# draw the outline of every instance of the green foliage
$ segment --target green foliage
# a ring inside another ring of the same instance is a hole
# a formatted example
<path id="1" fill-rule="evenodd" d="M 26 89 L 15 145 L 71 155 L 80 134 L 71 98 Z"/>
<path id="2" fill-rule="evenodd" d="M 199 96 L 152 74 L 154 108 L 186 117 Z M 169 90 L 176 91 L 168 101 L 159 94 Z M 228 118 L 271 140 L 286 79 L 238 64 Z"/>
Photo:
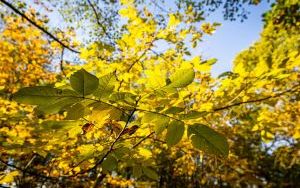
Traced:
<path id="1" fill-rule="evenodd" d="M 48 86 L 41 86 L 24 88 L 14 94 L 14 99 L 19 102 L 35 105 L 38 105 L 38 110 L 42 111 L 45 113 L 56 113 L 60 111 L 66 111 L 67 113 L 66 120 L 77 120 L 89 114 L 87 108 L 92 107 L 91 115 L 94 120 L 97 120 L 97 116 L 108 116 L 113 120 L 120 120 L 126 112 L 122 110 L 123 108 L 98 99 L 86 98 L 85 96 L 90 94 L 97 90 L 96 95 L 99 98 L 103 97 L 97 93 L 101 91 L 104 93 L 107 92 L 113 88 L 110 82 L 114 76 L 110 74 L 100 78 L 100 84 L 98 84 L 98 78 L 81 68 L 80 70 L 72 74 L 70 78 L 70 83 L 74 91 L 66 89 L 59 89 Z M 185 129 L 184 122 L 177 120 L 172 121 L 168 124 L 170 118 L 162 113 L 147 112 L 143 118 L 143 123 L 155 123 L 155 130 L 159 135 L 167 126 L 166 141 L 167 145 L 170 146 L 176 145 L 183 137 Z M 189 135 L 192 134 L 192 140 L 195 147 L 209 151 L 210 153 L 226 155 L 228 154 L 228 146 L 226 145 L 227 148 L 217 148 L 225 146 L 219 146 L 220 142 L 226 143 L 226 139 L 222 137 L 221 140 L 218 140 L 220 136 L 209 128 L 203 132 L 190 127 Z M 193 69 L 181 69 L 171 76 L 171 84 L 167 85 L 170 87 L 185 87 L 193 82 L 195 75 Z M 128 104 L 134 105 L 134 95 L 130 93 L 119 92 L 117 93 L 113 93 L 108 99 L 114 102 L 131 99 Z M 181 113 L 185 108 L 172 107 L 163 112 L 166 114 L 174 114 Z M 201 138 L 204 137 L 204 142 L 210 142 L 199 147 Z M 193 117 L 199 117 L 200 112 L 191 112 Z M 97 101 L 90 103 L 79 103 L 83 100 Z M 207 137 L 212 137 L 212 140 L 207 140 Z M 216 150 L 215 147 L 220 151 L 217 152 L 211 152 Z M 195 135 L 199 140 L 195 140 Z"/>
<path id="2" fill-rule="evenodd" d="M 94 95 L 98 97 L 99 99 L 108 97 L 114 90 L 115 86 L 116 81 L 117 83 L 116 77 L 114 73 L 110 73 L 108 74 L 103 76 L 99 78 L 99 85 L 98 89 L 94 92 Z"/>
<path id="3" fill-rule="evenodd" d="M 179 121 L 172 121 L 168 126 L 166 137 L 166 142 L 168 146 L 171 146 L 175 145 L 181 140 L 184 133 L 185 128 L 183 123 Z"/>
<path id="4" fill-rule="evenodd" d="M 159 177 L 157 173 L 152 169 L 149 167 L 144 167 L 143 165 L 142 170 L 143 174 L 144 174 L 148 177 L 154 180 L 157 180 Z"/>
<path id="5" fill-rule="evenodd" d="M 170 120 L 169 118 L 160 114 L 148 112 L 148 113 L 145 114 L 142 119 L 142 123 L 151 123 L 155 125 L 154 129 L 157 134 L 159 134 L 166 129 L 168 124 Z"/>
<path id="6" fill-rule="evenodd" d="M 227 156 L 229 152 L 229 146 L 224 136 L 205 125 L 197 124 L 193 124 L 188 127 L 188 136 L 192 141 L 193 146 L 208 153 L 216 155 L 220 155 Z"/>
<path id="7" fill-rule="evenodd" d="M 106 170 L 111 171 L 115 170 L 117 168 L 118 162 L 116 158 L 112 156 L 108 156 L 104 161 L 101 166 Z"/>
<path id="8" fill-rule="evenodd" d="M 35 87 L 29 87 L 20 89 L 18 92 L 13 95 L 13 99 L 21 103 L 35 105 L 46 105 L 57 102 L 57 101 L 72 98 L 77 98 L 80 96 L 73 91 L 69 90 L 63 90 L 55 88 L 48 86 L 37 86 Z"/>
<path id="9" fill-rule="evenodd" d="M 69 120 L 76 120 L 81 118 L 85 116 L 87 114 L 85 113 L 86 109 L 83 105 L 79 103 L 76 103 L 67 107 L 66 108 L 67 114 L 66 119 Z"/>
<path id="10" fill-rule="evenodd" d="M 70 78 L 70 83 L 72 88 L 77 92 L 83 96 L 84 96 L 88 95 L 92 93 L 98 88 L 99 82 L 98 78 L 93 75 L 89 73 L 85 70 L 84 69 L 80 69 L 80 70 L 72 74 Z"/>

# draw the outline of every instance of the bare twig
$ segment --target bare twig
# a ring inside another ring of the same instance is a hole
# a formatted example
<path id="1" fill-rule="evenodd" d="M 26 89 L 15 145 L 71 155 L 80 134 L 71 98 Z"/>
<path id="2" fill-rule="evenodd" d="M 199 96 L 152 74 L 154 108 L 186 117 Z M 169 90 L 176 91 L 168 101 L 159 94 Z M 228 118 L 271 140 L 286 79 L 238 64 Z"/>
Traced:
<path id="1" fill-rule="evenodd" d="M 158 8 L 162 11 L 168 14 L 171 13 L 165 9 L 161 6 L 154 0 L 151 0 L 152 3 Z"/>

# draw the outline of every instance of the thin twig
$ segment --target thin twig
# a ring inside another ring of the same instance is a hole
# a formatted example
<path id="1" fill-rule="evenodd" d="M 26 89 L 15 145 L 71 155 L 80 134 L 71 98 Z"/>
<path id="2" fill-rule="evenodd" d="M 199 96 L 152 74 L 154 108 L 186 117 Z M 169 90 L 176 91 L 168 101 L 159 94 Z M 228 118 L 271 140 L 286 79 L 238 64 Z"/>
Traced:
<path id="1" fill-rule="evenodd" d="M 64 64 L 63 66 L 64 58 L 64 48 L 63 46 L 61 53 L 60 66 L 61 71 L 64 76 L 65 78 L 66 76 L 66 74 L 64 70 Z"/>
<path id="2" fill-rule="evenodd" d="M 106 36 L 111 40 L 112 40 L 112 37 L 111 36 L 107 31 L 105 27 L 100 21 L 100 17 L 95 7 L 90 0 L 87 0 L 87 1 L 89 5 L 92 9 L 96 18 L 96 21 L 97 23 L 101 28 Z"/>
<path id="3" fill-rule="evenodd" d="M 297 92 L 298 88 L 300 85 L 295 85 L 295 86 L 287 90 L 282 92 L 275 95 L 273 95 L 265 97 L 258 99 L 256 99 L 245 101 L 240 102 L 231 104 L 232 105 L 223 106 L 225 107 L 214 108 L 212 112 L 214 112 L 224 110 L 232 107 L 239 106 L 243 104 L 253 103 L 260 102 L 273 98 L 276 98 L 281 96 L 287 93 L 292 93 Z"/>
<path id="4" fill-rule="evenodd" d="M 155 133 L 156 132 L 152 132 L 143 138 L 133 146 L 132 147 L 133 150 L 135 148 L 142 143 L 144 141 L 149 138 L 151 138 L 149 137 Z"/>
<path id="5" fill-rule="evenodd" d="M 26 165 L 24 169 L 25 172 L 27 169 L 32 163 L 37 156 L 36 153 L 35 155 L 34 153 L 32 157 Z"/>

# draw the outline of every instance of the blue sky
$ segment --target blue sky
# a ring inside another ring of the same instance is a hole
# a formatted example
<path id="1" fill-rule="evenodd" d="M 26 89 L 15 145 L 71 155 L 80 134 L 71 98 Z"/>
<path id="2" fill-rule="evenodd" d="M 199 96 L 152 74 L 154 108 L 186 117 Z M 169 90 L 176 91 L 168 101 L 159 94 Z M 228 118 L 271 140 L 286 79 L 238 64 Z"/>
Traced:
<path id="1" fill-rule="evenodd" d="M 224 21 L 223 19 L 221 10 L 212 14 L 206 21 L 218 22 L 223 23 L 216 31 L 212 36 L 205 37 L 203 42 L 198 47 L 192 54 L 201 55 L 205 58 L 217 58 L 218 62 L 213 66 L 212 74 L 216 76 L 223 72 L 231 70 L 232 61 L 237 54 L 243 50 L 248 48 L 252 44 L 259 39 L 259 35 L 263 28 L 262 15 L 265 12 L 270 9 L 271 3 L 266 3 L 268 2 L 264 1 L 257 6 L 250 6 L 246 9 L 250 12 L 248 18 L 243 23 L 238 21 Z"/>

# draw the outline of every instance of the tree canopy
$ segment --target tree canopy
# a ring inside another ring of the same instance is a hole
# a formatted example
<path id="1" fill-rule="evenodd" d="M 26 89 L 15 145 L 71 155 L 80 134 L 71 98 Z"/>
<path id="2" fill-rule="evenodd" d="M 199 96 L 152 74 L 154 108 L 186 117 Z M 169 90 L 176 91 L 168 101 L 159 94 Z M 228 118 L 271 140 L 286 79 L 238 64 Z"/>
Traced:
<path id="1" fill-rule="evenodd" d="M 1 0 L 3 9 L 0 39 L 0 123 L 0 186 L 9 187 L 204 187 L 298 187 L 300 175 L 299 145 L 300 133 L 299 71 L 300 65 L 299 2 L 277 0 L 269 11 L 264 14 L 264 27 L 259 40 L 235 57 L 232 71 L 222 73 L 217 78 L 211 75 L 212 64 L 218 63 L 216 59 L 205 59 L 199 55 L 192 55 L 191 51 L 201 42 L 204 36 L 212 35 L 220 24 L 207 22 L 206 15 L 222 5 L 224 9 L 224 17 L 230 19 L 240 18 L 245 19 L 244 4 L 257 4 L 261 1 L 207 1 L 181 0 L 172 2 L 169 8 L 167 1 L 108 1 L 104 0 L 90 1 L 37 1 L 27 4 L 21 2 Z M 66 22 L 64 32 L 51 25 L 51 18 L 61 14 Z M 42 7 L 43 11 L 37 12 L 37 7 Z"/>

